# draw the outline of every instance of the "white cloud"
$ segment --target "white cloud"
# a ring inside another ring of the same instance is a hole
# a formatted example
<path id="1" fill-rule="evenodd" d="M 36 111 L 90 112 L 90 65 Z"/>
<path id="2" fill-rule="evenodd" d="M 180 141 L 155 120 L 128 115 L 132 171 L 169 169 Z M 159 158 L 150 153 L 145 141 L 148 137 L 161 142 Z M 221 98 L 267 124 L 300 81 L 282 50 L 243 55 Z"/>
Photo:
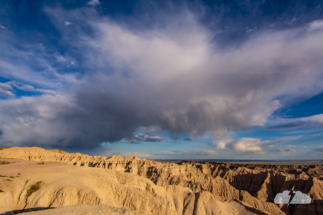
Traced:
<path id="1" fill-rule="evenodd" d="M 1 114 L 0 120 L 2 135 L 0 141 L 2 145 L 11 146 L 11 144 L 18 146 L 29 145 L 27 144 L 41 146 L 51 144 L 58 144 L 62 146 L 65 145 L 75 138 L 75 132 L 83 133 L 63 122 L 66 116 L 70 115 L 69 111 L 78 112 L 78 108 L 74 106 L 71 98 L 65 95 L 58 95 L 54 96 L 50 95 L 43 95 L 36 97 L 22 97 L 18 99 L 3 100 L 0 104 Z M 82 137 L 86 139 L 86 135 Z"/>
<path id="2" fill-rule="evenodd" d="M 21 86 L 18 86 L 17 89 L 25 91 L 34 91 L 35 90 L 33 86 L 29 85 L 25 85 Z"/>
<path id="3" fill-rule="evenodd" d="M 286 145 L 283 147 L 290 148 L 295 148 L 299 146 L 294 145 Z"/>
<path id="4" fill-rule="evenodd" d="M 205 146 L 208 144 L 200 143 L 187 143 L 183 145 L 187 146 Z"/>
<path id="5" fill-rule="evenodd" d="M 222 149 L 240 152 L 245 153 L 261 154 L 265 154 L 266 152 L 265 147 L 270 147 L 274 145 L 279 144 L 286 141 L 294 139 L 299 137 L 292 137 L 288 138 L 282 138 L 282 139 L 262 141 L 261 139 L 255 138 L 242 138 L 238 140 L 227 139 L 223 139 L 217 140 L 212 144 L 216 146 L 218 147 L 216 148 Z"/>
<path id="6" fill-rule="evenodd" d="M 323 30 L 323 20 L 318 20 L 314 21 L 310 23 L 309 24 L 309 28 L 312 30 Z"/>
<path id="7" fill-rule="evenodd" d="M 54 55 L 58 63 L 59 62 L 66 62 L 67 60 L 64 56 L 60 55 L 56 55 L 58 54 Z"/>
<path id="8" fill-rule="evenodd" d="M 311 122 L 316 122 L 323 123 L 323 114 L 317 114 L 319 115 L 314 115 L 309 117 L 299 118 L 295 120 L 297 120 Z"/>
<path id="9" fill-rule="evenodd" d="M 33 86 L 24 84 L 19 82 L 13 81 L 7 82 L 9 84 L 13 87 L 15 87 L 17 89 L 24 91 L 34 91 L 35 89 Z"/>
<path id="10" fill-rule="evenodd" d="M 161 152 L 165 154 L 172 155 L 187 156 L 187 155 L 194 156 L 213 156 L 217 154 L 215 150 L 203 150 L 196 149 L 192 150 L 177 150 L 167 151 Z"/>
<path id="11" fill-rule="evenodd" d="M 46 89 L 37 89 L 34 91 L 36 91 L 46 94 L 56 95 L 57 93 L 57 91 Z"/>
<path id="12" fill-rule="evenodd" d="M 193 136 L 203 133 L 212 133 L 221 138 L 229 131 L 234 131 L 254 126 L 264 126 L 273 112 L 286 102 L 283 98 L 297 99 L 310 97 L 322 92 L 323 62 L 323 49 L 319 45 L 323 39 L 323 31 L 312 31 L 310 26 L 281 31 L 261 32 L 251 36 L 238 47 L 230 47 L 224 50 L 218 47 L 212 33 L 197 21 L 192 13 L 185 13 L 163 20 L 149 28 L 137 29 L 97 16 L 92 8 L 84 8 L 73 11 L 66 11 L 62 9 L 46 10 L 62 35 L 62 43 L 69 44 L 81 57 L 84 70 L 84 78 L 80 80 L 75 74 L 68 73 L 63 74 L 50 62 L 43 57 L 46 53 L 40 50 L 23 52 L 10 47 L 4 42 L 0 44 L 1 48 L 6 46 L 6 53 L 15 52 L 12 58 L 25 60 L 22 64 L 0 61 L 0 76 L 30 84 L 36 83 L 44 88 L 62 89 L 64 84 L 69 87 L 68 96 L 41 96 L 26 100 L 5 101 L 1 106 L 6 106 L 6 110 L 20 110 L 7 114 L 2 108 L 0 118 L 6 118 L 6 123 L 0 123 L 3 133 L 1 142 L 23 144 L 27 139 L 31 142 L 40 141 L 38 137 L 44 137 L 48 144 L 75 144 L 81 140 L 86 140 L 88 145 L 95 145 L 99 141 L 118 141 L 124 138 L 130 138 L 138 129 L 154 127 L 162 131 L 169 131 L 174 135 L 184 133 Z M 254 153 L 264 153 L 264 147 L 271 144 L 267 141 L 257 139 L 244 139 L 220 143 L 218 148 Z M 83 30 L 89 28 L 78 28 L 74 31 L 68 31 L 63 24 L 67 19 L 74 23 L 79 23 L 94 30 L 91 34 Z M 30 60 L 45 69 L 36 73 L 28 63 Z M 39 113 L 40 105 L 42 110 L 48 110 L 49 118 Z M 41 127 L 30 128 L 35 122 L 44 123 Z M 29 112 L 23 108 L 25 101 L 28 105 Z M 62 101 L 55 104 L 54 100 Z"/>
<path id="13" fill-rule="evenodd" d="M 257 28 L 249 29 L 251 28 L 246 28 L 245 31 L 246 29 L 246 33 L 251 33 L 253 31 L 257 30 Z"/>
<path id="14" fill-rule="evenodd" d="M 130 139 L 125 138 L 124 141 L 128 141 L 132 143 L 151 142 L 174 142 L 174 140 L 169 139 L 160 137 L 158 136 L 154 136 L 142 134 L 136 134 Z"/>
<path id="15" fill-rule="evenodd" d="M 35 89 L 33 86 L 24 84 L 20 82 L 14 81 L 10 81 L 5 83 L 0 83 L 0 96 L 5 97 L 11 96 L 15 96 L 14 91 L 15 93 L 15 89 L 21 90 L 23 91 L 27 91 L 40 92 L 44 94 L 50 94 L 54 95 L 58 93 L 57 92 L 53 90 L 43 89 Z"/>
<path id="16" fill-rule="evenodd" d="M 323 114 L 316 114 L 318 115 L 308 116 L 310 117 L 292 118 L 278 118 L 274 120 L 271 121 L 272 126 L 269 126 L 269 128 L 274 129 L 294 129 L 311 126 L 322 126 L 323 124 Z M 301 129 L 303 130 L 298 129 L 300 130 L 286 132 L 289 134 L 296 133 L 307 133 L 314 132 L 311 130 L 307 130 Z"/>
<path id="17" fill-rule="evenodd" d="M 6 29 L 6 27 L 1 25 L 0 24 L 0 28 Z"/>
<path id="18" fill-rule="evenodd" d="M 239 140 L 230 140 L 223 139 L 225 140 L 220 140 L 214 144 L 218 145 L 217 146 L 217 148 L 222 149 L 232 150 L 240 152 L 249 152 L 258 154 L 262 154 L 266 153 L 264 152 L 262 147 L 263 143 L 260 139 L 252 138 L 243 138 Z"/>
<path id="19" fill-rule="evenodd" d="M 285 149 L 284 148 L 280 148 L 276 151 L 279 152 L 284 155 L 286 155 L 284 156 L 291 154 L 289 153 L 293 153 L 297 151 L 294 149 L 289 148 Z"/>
<path id="20" fill-rule="evenodd" d="M 4 97 L 13 96 L 15 95 L 9 90 L 12 90 L 12 88 L 9 84 L 5 83 L 0 83 L 0 96 Z"/>
<path id="21" fill-rule="evenodd" d="M 306 144 L 305 146 L 303 145 L 283 145 L 280 147 L 291 148 L 307 148 Z"/>
<path id="22" fill-rule="evenodd" d="M 102 36 L 96 41 L 89 40 L 99 53 L 107 53 L 105 59 L 118 70 L 126 70 L 135 78 L 138 85 L 134 83 L 133 90 L 139 92 L 146 91 L 151 101 L 153 97 L 173 101 L 161 112 L 160 117 L 170 130 L 187 130 L 194 134 L 203 131 L 215 132 L 218 136 L 224 133 L 227 127 L 234 129 L 252 126 L 263 126 L 271 114 L 281 106 L 280 102 L 273 99 L 283 94 L 288 95 L 302 94 L 300 89 L 305 89 L 306 94 L 314 94 L 319 92 L 307 83 L 311 82 L 322 90 L 316 77 L 323 73 L 319 65 L 311 64 L 300 64 L 296 67 L 297 61 L 305 56 L 303 51 L 297 50 L 303 46 L 305 51 L 311 50 L 304 47 L 312 46 L 316 51 L 308 55 L 306 62 L 311 62 L 318 54 L 323 56 L 323 51 L 317 48 L 314 41 L 318 42 L 322 35 L 310 35 L 301 39 L 289 40 L 297 31 L 274 32 L 269 35 L 262 34 L 244 45 L 240 49 L 222 53 L 222 52 L 210 49 L 214 46 L 210 43 L 209 34 L 205 29 L 193 22 L 191 23 L 192 29 L 174 29 L 170 28 L 163 31 L 155 30 L 135 33 L 130 30 L 111 22 L 101 22 L 96 25 Z M 121 82 L 126 83 L 126 79 L 119 76 L 115 81 L 122 88 Z M 94 59 L 100 61 L 104 59 Z"/>
<path id="23" fill-rule="evenodd" d="M 6 54 L 8 59 L 12 58 L 12 60 L 6 60 L 0 59 L 0 76 L 12 80 L 16 80 L 33 85 L 35 84 L 44 88 L 55 88 L 53 89 L 61 88 L 63 84 L 71 81 L 76 83 L 75 74 L 64 74 L 58 72 L 56 68 L 52 64 L 54 63 L 45 58 L 59 56 L 56 52 L 54 55 L 46 53 L 42 44 L 29 44 L 27 51 L 25 50 L 18 49 L 12 45 L 10 41 L 0 40 L 0 48 L 2 52 Z M 36 72 L 32 65 L 37 65 L 38 69 L 42 67 L 42 70 Z"/>
<path id="24" fill-rule="evenodd" d="M 93 6 L 95 6 L 100 5 L 100 1 L 98 0 L 91 0 L 86 4 Z"/>
<path id="25" fill-rule="evenodd" d="M 72 24 L 73 24 L 73 23 L 66 21 L 65 20 L 65 25 L 68 26 Z"/>

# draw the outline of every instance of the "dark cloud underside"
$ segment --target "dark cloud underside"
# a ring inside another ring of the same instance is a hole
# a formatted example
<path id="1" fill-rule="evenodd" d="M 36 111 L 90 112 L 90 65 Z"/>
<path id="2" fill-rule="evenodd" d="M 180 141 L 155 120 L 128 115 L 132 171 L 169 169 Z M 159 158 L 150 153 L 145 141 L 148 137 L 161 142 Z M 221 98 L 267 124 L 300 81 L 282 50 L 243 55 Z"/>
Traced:
<path id="1" fill-rule="evenodd" d="M 216 1 L 211 4 L 186 2 L 164 6 L 153 16 L 147 16 L 158 9 L 153 3 L 119 14 L 105 11 L 106 1 L 83 2 L 78 8 L 72 7 L 73 2 L 68 5 L 37 4 L 39 15 L 30 15 L 27 27 L 10 28 L 11 22 L 7 20 L 0 24 L 9 27 L 0 29 L 5 32 L 1 38 L 0 76 L 7 80 L 0 84 L 0 94 L 4 99 L 0 101 L 0 144 L 4 146 L 18 145 L 22 146 L 31 145 L 77 148 L 96 148 L 103 142 L 115 142 L 126 139 L 135 142 L 158 142 L 171 141 L 156 136 L 134 135 L 138 130 L 153 127 L 160 132 L 168 132 L 176 136 L 183 134 L 194 137 L 202 133 L 211 133 L 221 139 L 229 133 L 255 126 L 265 126 L 272 114 L 286 104 L 322 93 L 323 65 L 323 24 L 319 2 L 299 1 L 267 1 L 261 2 Z M 264 153 L 262 148 L 282 142 L 268 142 L 257 139 L 244 139 L 240 141 L 227 140 L 221 148 L 246 152 Z M 297 121 L 270 127 L 275 129 L 301 126 Z M 12 23 L 26 16 L 26 11 L 13 15 Z M 47 17 L 38 29 L 32 21 Z M 14 6 L 7 6 L 13 11 L 22 9 L 21 2 Z M 150 7 L 155 9 L 139 15 L 139 12 Z M 24 30 L 29 39 L 21 40 Z M 24 92 L 26 96 L 17 96 L 20 91 Z M 53 33 L 52 37 L 47 38 L 48 31 Z M 209 153 L 200 150 L 201 155 Z"/>

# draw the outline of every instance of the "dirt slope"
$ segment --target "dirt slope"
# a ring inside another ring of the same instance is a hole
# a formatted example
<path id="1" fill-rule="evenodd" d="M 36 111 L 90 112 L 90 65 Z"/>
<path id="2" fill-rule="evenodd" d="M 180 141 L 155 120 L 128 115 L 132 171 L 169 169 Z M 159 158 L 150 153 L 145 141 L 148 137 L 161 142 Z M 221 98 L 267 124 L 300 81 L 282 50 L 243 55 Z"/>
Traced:
<path id="1" fill-rule="evenodd" d="M 168 214 L 172 215 L 185 214 L 226 214 L 230 215 L 239 214 L 247 215 L 260 214 L 267 214 L 238 201 L 233 201 L 223 202 L 219 201 L 217 197 L 206 191 L 194 193 L 188 188 L 173 185 L 161 186 L 157 186 L 149 179 L 136 175 L 113 170 L 106 170 L 95 168 L 73 166 L 58 162 L 44 162 L 12 159 L 0 159 L 12 163 L 0 166 L 0 175 L 5 176 L 0 178 L 0 188 L 3 192 L 0 193 L 0 206 L 4 208 L 8 208 L 16 212 L 26 212 L 37 209 L 55 208 L 56 209 L 44 210 L 39 214 L 75 214 L 75 210 L 82 211 L 84 208 L 84 214 L 90 214 L 93 208 L 102 214 L 152 214 L 161 215 Z M 35 185 L 39 185 L 38 189 L 34 190 Z M 74 205 L 75 207 L 65 207 Z"/>
<path id="2" fill-rule="evenodd" d="M 105 157 L 84 155 L 79 153 L 67 153 L 60 150 L 45 150 L 37 147 L 27 148 L 20 148 L 14 147 L 12 148 L 0 150 L 0 157 L 23 159 L 33 161 L 58 161 L 76 166 L 93 167 L 97 168 L 83 168 L 79 171 L 84 173 L 90 169 L 101 169 L 106 170 L 100 172 L 113 172 L 123 177 L 137 177 L 141 180 L 145 180 L 159 192 L 158 195 L 163 197 L 163 204 L 173 204 L 175 214 L 209 214 L 217 208 L 225 208 L 228 200 L 235 204 L 244 202 L 252 207 L 273 214 L 322 214 L 322 191 L 323 185 L 320 179 L 322 172 L 322 166 L 289 166 L 289 167 L 261 165 L 245 165 L 222 163 L 209 163 L 183 162 L 180 164 L 151 161 L 134 157 L 123 158 L 119 156 Z M 282 205 L 278 206 L 273 203 L 273 199 L 276 194 L 285 190 L 291 189 L 294 184 L 296 189 L 310 195 L 313 200 L 312 204 L 306 205 L 293 205 L 288 208 Z M 118 205 L 118 207 L 125 207 L 137 210 L 139 208 L 130 206 L 137 200 L 135 198 L 129 200 L 128 204 Z M 150 213 L 155 214 L 162 214 L 167 211 L 159 210 L 155 212 L 151 209 Z M 211 210 L 213 204 L 221 206 Z M 211 198 L 217 204 L 208 202 Z M 90 204 L 99 204 L 101 201 Z M 139 207 L 140 211 L 144 210 Z M 142 199 L 146 201 L 146 197 Z"/>

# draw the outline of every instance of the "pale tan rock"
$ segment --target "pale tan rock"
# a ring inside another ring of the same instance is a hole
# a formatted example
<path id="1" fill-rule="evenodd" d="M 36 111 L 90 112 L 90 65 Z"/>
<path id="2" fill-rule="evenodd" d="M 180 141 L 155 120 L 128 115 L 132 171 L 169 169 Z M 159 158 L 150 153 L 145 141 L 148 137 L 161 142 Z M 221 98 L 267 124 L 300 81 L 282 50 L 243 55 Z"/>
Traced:
<path id="1" fill-rule="evenodd" d="M 254 214 L 263 214 L 257 209 L 251 212 L 245 208 L 248 207 L 232 202 L 227 202 L 223 203 L 218 200 L 218 197 L 206 191 L 195 193 L 188 188 L 172 185 L 162 186 L 158 186 L 148 179 L 134 174 L 111 170 L 95 168 L 73 166 L 58 162 L 53 162 L 45 161 L 43 165 L 38 161 L 34 161 L 13 159 L 6 159 L 12 163 L 4 165 L 0 168 L 0 175 L 9 176 L 13 176 L 13 178 L 5 177 L 0 177 L 0 189 L 4 191 L 0 195 L 0 205 L 11 209 L 12 210 L 23 212 L 34 209 L 59 208 L 76 205 L 83 205 L 102 206 L 97 208 L 103 213 L 110 214 L 111 207 L 117 208 L 116 214 L 138 214 L 146 215 L 154 214 L 158 215 L 199 214 L 216 214 L 220 212 L 223 214 L 236 214 L 236 213 L 249 215 Z M 27 198 L 26 194 L 31 187 L 37 183 L 39 181 L 39 188 Z M 64 214 L 72 214 L 73 207 L 65 209 L 60 209 L 57 213 Z M 43 210 L 40 214 L 56 213 L 54 210 Z M 90 211 L 92 207 L 84 209 L 85 212 Z M 81 206 L 79 208 L 78 210 L 83 210 Z M 129 210 L 122 211 L 125 208 Z"/>
<path id="2" fill-rule="evenodd" d="M 305 166 L 298 165 L 286 167 L 274 165 L 242 165 L 227 163 L 213 163 L 183 162 L 180 164 L 165 162 L 159 162 L 131 157 L 122 158 L 121 156 L 104 157 L 96 156 L 90 156 L 78 153 L 67 153 L 60 150 L 45 150 L 37 147 L 25 148 L 14 147 L 0 150 L 0 157 L 23 159 L 33 161 L 59 161 L 68 164 L 94 169 L 113 170 L 117 183 L 131 187 L 127 190 L 133 190 L 133 187 L 139 186 L 154 197 L 160 196 L 164 204 L 168 204 L 178 214 L 192 214 L 196 209 L 196 202 L 201 196 L 205 196 L 204 192 L 207 191 L 211 194 L 214 201 L 230 201 L 234 200 L 246 203 L 251 207 L 274 214 L 281 214 L 290 213 L 283 206 L 274 204 L 273 200 L 276 194 L 290 189 L 295 185 L 296 190 L 309 194 L 313 200 L 313 204 L 309 205 L 304 209 L 304 206 L 298 208 L 304 213 L 313 214 L 319 214 L 322 206 L 321 202 L 322 196 L 322 187 L 321 180 L 314 178 L 323 173 L 323 169 L 321 165 Z M 128 208 L 140 208 L 141 203 L 138 203 L 137 198 L 143 198 L 144 202 L 151 201 L 156 206 L 156 198 L 141 197 L 138 193 L 124 200 L 124 193 L 117 191 L 120 188 L 110 188 L 108 192 L 114 191 L 117 192 L 117 199 L 110 197 L 102 200 L 97 191 L 93 192 L 89 192 L 93 188 L 91 184 L 91 189 L 87 190 L 82 188 L 82 194 L 91 197 L 91 204 L 102 204 L 102 202 L 113 202 L 124 201 L 123 205 L 116 205 L 119 207 L 124 206 Z M 70 193 L 81 192 L 77 186 L 68 185 L 66 188 L 62 189 L 62 193 Z M 150 184 L 145 187 L 143 177 L 149 179 Z M 85 204 L 85 201 L 80 200 L 72 202 L 74 204 Z M 79 170 L 86 174 L 86 170 Z M 60 207 L 65 205 L 56 203 Z M 74 183 L 80 186 L 80 182 Z M 116 176 L 117 172 L 122 175 Z M 112 174 L 109 175 L 112 181 Z M 315 207 L 315 211 L 311 206 Z"/>
<path id="3" fill-rule="evenodd" d="M 51 215 L 102 215 L 139 215 L 139 212 L 124 208 L 119 208 L 106 206 L 86 205 L 71 205 L 73 206 L 68 206 L 59 208 L 49 209 L 24 213 L 22 214 L 31 215 L 44 215 L 42 214 Z"/>

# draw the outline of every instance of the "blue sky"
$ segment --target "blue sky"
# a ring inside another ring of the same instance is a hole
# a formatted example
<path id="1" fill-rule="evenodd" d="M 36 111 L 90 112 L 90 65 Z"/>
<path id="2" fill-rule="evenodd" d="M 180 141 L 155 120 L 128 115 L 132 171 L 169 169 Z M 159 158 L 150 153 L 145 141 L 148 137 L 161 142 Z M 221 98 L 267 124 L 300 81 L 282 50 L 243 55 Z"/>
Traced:
<path id="1" fill-rule="evenodd" d="M 9 0 L 0 2 L 0 145 L 5 147 L 18 146 L 37 146 L 47 148 L 60 148 L 66 151 L 108 156 L 116 154 L 151 159 L 304 159 L 321 159 L 323 152 L 323 61 L 323 6 L 321 1 L 134 1 L 73 0 L 63 1 L 37 1 Z"/>

